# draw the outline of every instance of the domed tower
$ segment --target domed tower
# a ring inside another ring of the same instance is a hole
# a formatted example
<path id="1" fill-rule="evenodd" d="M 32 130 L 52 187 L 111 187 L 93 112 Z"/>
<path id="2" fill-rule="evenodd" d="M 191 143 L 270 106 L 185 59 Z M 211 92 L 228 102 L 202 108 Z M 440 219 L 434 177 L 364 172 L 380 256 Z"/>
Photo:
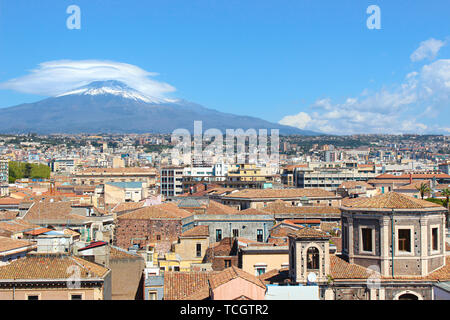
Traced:
<path id="1" fill-rule="evenodd" d="M 365 267 L 378 268 L 382 276 L 392 277 L 403 276 L 424 276 L 445 265 L 445 208 L 433 203 L 393 192 L 389 192 L 372 198 L 358 198 L 347 202 L 341 208 L 342 234 L 342 252 L 344 257 L 348 262 L 357 264 Z"/>

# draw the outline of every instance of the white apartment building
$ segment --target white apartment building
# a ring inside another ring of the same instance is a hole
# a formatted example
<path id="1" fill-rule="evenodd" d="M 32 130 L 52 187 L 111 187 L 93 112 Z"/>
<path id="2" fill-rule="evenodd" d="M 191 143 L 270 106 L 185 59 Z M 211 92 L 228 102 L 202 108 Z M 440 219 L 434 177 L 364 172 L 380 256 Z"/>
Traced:
<path id="1" fill-rule="evenodd" d="M 321 165 L 313 164 L 308 167 L 303 167 L 295 168 L 294 175 L 294 185 L 299 188 L 321 188 L 330 191 L 336 191 L 340 184 L 345 181 L 368 181 L 368 180 L 376 177 L 379 173 L 363 170 L 358 167 L 356 162 L 341 162 L 343 163 L 323 164 Z"/>

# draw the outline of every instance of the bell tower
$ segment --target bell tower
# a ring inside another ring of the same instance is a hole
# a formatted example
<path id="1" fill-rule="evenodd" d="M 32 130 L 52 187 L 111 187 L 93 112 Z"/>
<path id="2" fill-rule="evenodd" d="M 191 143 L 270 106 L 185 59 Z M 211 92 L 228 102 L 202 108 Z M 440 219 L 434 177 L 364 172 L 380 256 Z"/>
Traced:
<path id="1" fill-rule="evenodd" d="M 290 266 L 289 275 L 292 283 L 296 283 L 305 284 L 313 282 L 316 283 L 326 283 L 328 279 L 327 275 L 330 273 L 329 241 L 330 237 L 329 235 L 322 231 L 307 227 L 304 228 L 293 233 L 289 234 L 289 262 Z"/>

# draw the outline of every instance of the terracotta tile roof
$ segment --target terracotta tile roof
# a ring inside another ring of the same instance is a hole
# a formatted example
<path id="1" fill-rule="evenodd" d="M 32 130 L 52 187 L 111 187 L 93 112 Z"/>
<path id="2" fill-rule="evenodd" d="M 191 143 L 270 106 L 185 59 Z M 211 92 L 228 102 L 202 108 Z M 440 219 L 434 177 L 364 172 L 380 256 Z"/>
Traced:
<path id="1" fill-rule="evenodd" d="M 23 240 L 19 240 L 6 237 L 0 236 L 0 255 L 4 252 L 6 251 L 33 246 L 36 244 L 33 242 Z"/>
<path id="2" fill-rule="evenodd" d="M 446 256 L 446 265 L 433 272 L 429 274 L 426 278 L 426 279 L 444 281 L 449 281 L 450 279 L 450 256 Z"/>
<path id="3" fill-rule="evenodd" d="M 288 243 L 288 238 L 286 237 L 269 237 L 267 241 L 275 246 L 286 246 Z"/>
<path id="4" fill-rule="evenodd" d="M 170 203 L 165 203 L 157 205 L 149 206 L 144 207 L 124 214 L 118 217 L 118 219 L 144 219 L 142 220 L 149 219 L 181 219 L 192 215 L 191 213 L 185 210 L 179 208 L 176 204 L 169 202 Z"/>
<path id="5" fill-rule="evenodd" d="M 30 195 L 29 194 L 22 192 L 13 192 L 15 193 L 10 193 L 11 198 L 22 199 L 26 197 Z"/>
<path id="6" fill-rule="evenodd" d="M 269 212 L 253 208 L 249 208 L 244 210 L 238 211 L 238 214 L 249 215 L 267 215 L 268 213 Z"/>
<path id="7" fill-rule="evenodd" d="M 321 198 L 336 197 L 335 193 L 327 191 L 323 189 L 317 188 L 310 188 L 306 189 L 302 188 L 297 188 L 293 189 L 247 189 L 238 191 L 228 195 L 223 196 L 223 198 L 252 198 L 256 199 L 261 198 L 273 198 L 277 199 L 286 198 L 297 198 L 301 197 L 316 198 Z"/>
<path id="8" fill-rule="evenodd" d="M 65 235 L 77 236 L 81 234 L 80 233 L 75 231 L 71 229 L 64 229 L 64 231 L 63 231 Z"/>
<path id="9" fill-rule="evenodd" d="M 17 211 L 4 210 L 0 211 L 0 221 L 3 220 L 12 220 L 16 218 L 19 213 L 18 211 Z"/>
<path id="10" fill-rule="evenodd" d="M 7 279 L 66 279 L 72 275 L 73 271 L 70 271 L 69 267 L 74 266 L 78 266 L 80 269 L 80 279 L 100 278 L 106 275 L 109 269 L 95 263 L 74 256 L 29 254 L 27 257 L 15 260 L 4 266 L 0 266 L 0 279 L 6 280 Z"/>
<path id="11" fill-rule="evenodd" d="M 330 274 L 333 279 L 367 279 L 371 275 L 369 270 L 363 267 L 356 264 L 351 264 L 346 261 L 340 257 L 334 255 L 330 255 Z"/>
<path id="12" fill-rule="evenodd" d="M 133 259 L 143 259 L 143 257 L 137 254 L 130 253 L 123 249 L 115 246 L 110 246 L 110 259 L 114 260 Z"/>
<path id="13" fill-rule="evenodd" d="M 38 235 L 51 231 L 52 231 L 52 229 L 46 228 L 38 228 L 40 229 L 36 229 L 24 232 L 24 234 L 35 236 Z"/>
<path id="14" fill-rule="evenodd" d="M 126 211 L 136 210 L 141 208 L 145 205 L 145 201 L 140 201 L 142 202 L 126 202 L 118 203 L 111 211 L 111 212 L 116 213 L 118 213 Z"/>
<path id="15" fill-rule="evenodd" d="M 326 206 L 293 206 L 283 201 L 277 201 L 270 203 L 265 207 L 261 210 L 268 212 L 272 214 L 313 214 L 317 213 L 318 215 L 323 214 L 340 214 L 340 210 L 338 207 Z"/>
<path id="16" fill-rule="evenodd" d="M 395 209 L 410 209 L 443 208 L 443 207 L 437 204 L 427 201 L 415 198 L 405 195 L 394 192 L 387 193 L 376 196 L 369 198 L 356 198 L 345 202 L 345 207 L 342 208 L 354 208 Z"/>
<path id="17" fill-rule="evenodd" d="M 413 183 L 397 187 L 396 190 L 409 190 L 418 191 L 417 188 L 419 188 L 422 183 L 424 183 L 429 186 L 430 186 L 430 181 L 428 180 L 423 181 L 423 180 L 421 181 L 414 181 Z"/>
<path id="18" fill-rule="evenodd" d="M 323 231 L 307 227 L 305 227 L 297 231 L 292 232 L 290 235 L 291 236 L 298 239 L 299 238 L 330 238 L 330 236 L 324 232 Z"/>
<path id="19" fill-rule="evenodd" d="M 283 221 L 290 224 L 298 225 L 307 224 L 320 224 L 321 222 L 321 220 L 319 219 L 309 219 L 303 218 L 297 219 L 293 218 L 295 219 L 287 219 Z"/>
<path id="20" fill-rule="evenodd" d="M 209 298 L 210 296 L 210 289 L 209 284 L 207 284 L 197 289 L 196 290 L 196 291 L 190 295 L 181 298 L 181 300 L 204 300 Z"/>
<path id="21" fill-rule="evenodd" d="M 241 278 L 254 284 L 265 289 L 266 288 L 262 280 L 255 276 L 246 272 L 243 270 L 234 266 L 228 268 L 209 277 L 209 282 L 210 286 L 213 290 L 222 285 L 232 280 L 237 278 Z"/>
<path id="22" fill-rule="evenodd" d="M 33 224 L 27 222 L 22 219 L 14 219 L 16 220 L 12 220 L 0 222 L 0 229 L 8 231 L 14 233 L 18 232 L 18 233 L 40 228 L 40 226 Z"/>
<path id="23" fill-rule="evenodd" d="M 205 256 L 205 262 L 211 262 L 214 257 L 221 256 L 229 256 L 233 253 L 233 249 L 231 244 L 229 242 L 229 238 L 224 238 L 221 242 L 217 242 L 210 245 L 206 251 Z"/>
<path id="24" fill-rule="evenodd" d="M 337 222 L 331 222 L 321 221 L 320 224 L 320 229 L 325 232 L 330 233 L 336 228 L 337 228 L 341 225 Z"/>
<path id="25" fill-rule="evenodd" d="M 200 226 L 195 226 L 195 227 L 186 231 L 179 236 L 181 237 L 209 237 L 209 227 L 206 225 L 198 225 Z"/>
<path id="26" fill-rule="evenodd" d="M 210 200 L 205 213 L 208 214 L 240 214 L 239 210 L 236 209 L 232 207 L 225 205 L 213 200 Z"/>
<path id="27" fill-rule="evenodd" d="M 84 220 L 87 218 L 80 215 L 72 213 L 72 203 L 67 201 L 62 201 L 58 202 L 35 202 L 33 206 L 28 210 L 23 219 L 26 220 L 31 220 L 35 221 L 47 219 L 66 220 Z"/>
<path id="28" fill-rule="evenodd" d="M 211 272 L 169 272 L 164 272 L 164 300 L 180 300 L 192 295 L 199 290 L 203 290 L 205 286 L 208 287 L 208 278 Z"/>
<path id="29" fill-rule="evenodd" d="M 288 237 L 289 234 L 294 232 L 304 227 L 292 223 L 288 223 L 284 221 L 283 221 L 274 226 L 270 231 L 270 237 Z"/>
<path id="30" fill-rule="evenodd" d="M 280 269 L 273 269 L 257 277 L 261 280 L 267 285 L 268 284 L 278 284 L 285 283 L 288 279 L 289 281 L 289 268 L 282 268 Z"/>
<path id="31" fill-rule="evenodd" d="M 4 198 L 0 198 L 0 205 L 18 205 L 21 201 L 21 199 L 19 199 L 8 197 L 2 197 Z"/>
<path id="32" fill-rule="evenodd" d="M 232 207 L 225 205 L 213 200 L 209 200 L 205 203 L 199 200 L 186 198 L 182 200 L 178 205 L 181 208 L 187 211 L 197 214 L 210 214 L 214 215 L 221 214 L 239 214 L 240 211 Z"/>

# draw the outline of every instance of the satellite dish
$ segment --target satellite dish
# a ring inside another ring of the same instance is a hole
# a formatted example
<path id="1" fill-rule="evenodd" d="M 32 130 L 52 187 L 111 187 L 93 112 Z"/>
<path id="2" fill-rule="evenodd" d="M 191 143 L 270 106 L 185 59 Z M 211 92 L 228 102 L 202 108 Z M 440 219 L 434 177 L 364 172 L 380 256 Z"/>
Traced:
<path id="1" fill-rule="evenodd" d="M 315 283 L 317 279 L 317 277 L 315 273 L 314 272 L 310 272 L 307 277 L 308 282 L 311 283 Z"/>

